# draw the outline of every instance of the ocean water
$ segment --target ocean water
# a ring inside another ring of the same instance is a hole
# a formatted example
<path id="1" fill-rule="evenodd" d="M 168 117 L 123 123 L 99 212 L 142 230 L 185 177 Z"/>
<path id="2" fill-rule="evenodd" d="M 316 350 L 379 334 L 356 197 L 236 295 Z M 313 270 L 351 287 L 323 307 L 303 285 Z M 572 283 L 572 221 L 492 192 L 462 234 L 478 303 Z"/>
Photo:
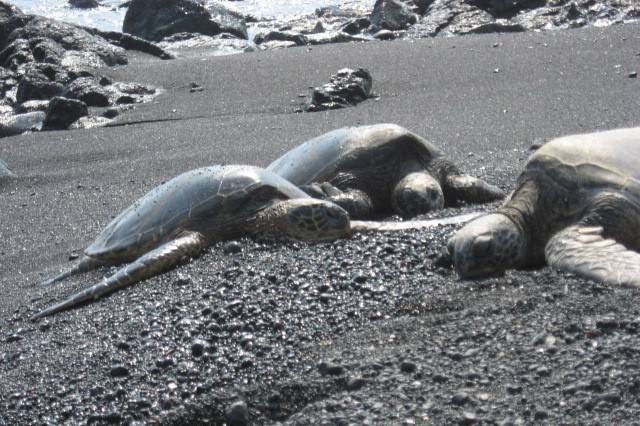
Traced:
<path id="1" fill-rule="evenodd" d="M 60 20 L 111 31 L 121 31 L 126 8 L 119 7 L 125 0 L 101 0 L 102 6 L 96 9 L 82 10 L 69 7 L 67 1 L 63 0 L 11 0 L 7 2 L 17 6 L 25 13 L 41 15 Z M 222 1 L 231 7 L 259 18 L 273 18 L 280 19 L 313 13 L 317 8 L 329 6 L 361 6 L 368 3 L 373 4 L 373 1 L 361 0 L 342 1 L 334 0 L 244 0 L 240 1 Z"/>

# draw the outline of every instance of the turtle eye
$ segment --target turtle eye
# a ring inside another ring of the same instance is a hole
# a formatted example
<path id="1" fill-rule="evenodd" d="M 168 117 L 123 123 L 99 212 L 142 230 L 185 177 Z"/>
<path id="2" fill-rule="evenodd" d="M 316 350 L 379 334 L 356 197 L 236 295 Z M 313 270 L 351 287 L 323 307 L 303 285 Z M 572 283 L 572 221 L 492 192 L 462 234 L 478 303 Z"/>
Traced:
<path id="1" fill-rule="evenodd" d="M 488 257 L 494 250 L 494 243 L 493 239 L 489 236 L 481 236 L 476 238 L 473 242 L 473 252 L 474 256 L 479 257 Z"/>

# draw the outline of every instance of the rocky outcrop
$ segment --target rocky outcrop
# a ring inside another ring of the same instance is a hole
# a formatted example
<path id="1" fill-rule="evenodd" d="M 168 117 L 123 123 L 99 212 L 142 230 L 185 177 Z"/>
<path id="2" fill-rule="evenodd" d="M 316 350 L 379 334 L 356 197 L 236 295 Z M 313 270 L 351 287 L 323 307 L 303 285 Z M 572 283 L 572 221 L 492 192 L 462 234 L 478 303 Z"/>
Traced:
<path id="1" fill-rule="evenodd" d="M 113 45 L 103 38 L 92 34 L 78 26 L 38 16 L 27 16 L 22 19 L 25 24 L 14 29 L 7 37 L 5 50 L 0 55 L 0 60 L 4 59 L 2 65 L 10 68 L 14 68 L 21 63 L 35 61 L 59 64 L 71 69 L 76 69 L 127 64 L 127 57 L 124 49 Z"/>
<path id="2" fill-rule="evenodd" d="M 126 13 L 123 25 L 123 31 L 151 41 L 159 41 L 174 34 L 187 32 L 210 36 L 214 36 L 223 32 L 227 32 L 241 38 L 247 38 L 246 24 L 242 16 L 232 11 L 220 4 L 212 4 L 209 10 L 201 4 L 191 0 L 132 0 Z"/>
<path id="3" fill-rule="evenodd" d="M 154 89 L 148 88 L 140 89 L 137 84 L 133 90 L 128 86 L 113 82 L 97 74 L 94 68 L 127 64 L 126 49 L 137 49 L 165 58 L 171 57 L 167 52 L 150 42 L 127 34 L 104 32 L 33 15 L 25 15 L 18 9 L 0 1 L 0 103 L 1 107 L 0 137 L 40 129 L 47 111 L 46 128 L 69 128 L 69 118 L 82 116 L 88 105 L 95 107 L 105 107 L 140 102 L 147 99 Z M 65 101 L 56 100 L 52 106 L 49 100 L 64 96 Z M 85 108 L 78 108 L 80 101 Z"/>
<path id="4" fill-rule="evenodd" d="M 372 77 L 368 70 L 361 68 L 356 70 L 345 68 L 331 76 L 329 83 L 319 87 L 314 88 L 312 93 L 304 105 L 303 110 L 309 112 L 321 111 L 331 109 L 336 109 L 353 106 L 371 97 L 372 83 Z"/>
<path id="5" fill-rule="evenodd" d="M 456 35 L 474 33 L 528 31 L 561 28 L 573 28 L 588 25 L 606 25 L 622 22 L 627 19 L 640 18 L 640 3 L 635 0 L 604 0 L 600 1 L 586 0 L 434 0 L 426 9 L 421 19 L 406 32 L 405 37 L 428 37 L 440 35 Z"/>

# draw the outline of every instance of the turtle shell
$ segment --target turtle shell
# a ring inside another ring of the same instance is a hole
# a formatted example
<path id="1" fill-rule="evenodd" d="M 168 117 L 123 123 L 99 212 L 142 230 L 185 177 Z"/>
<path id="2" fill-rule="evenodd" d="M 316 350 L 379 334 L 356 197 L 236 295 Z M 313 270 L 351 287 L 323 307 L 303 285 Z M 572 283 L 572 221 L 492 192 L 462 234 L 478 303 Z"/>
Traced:
<path id="1" fill-rule="evenodd" d="M 433 159 L 443 155 L 442 151 L 421 137 L 400 126 L 393 124 L 377 124 L 377 125 L 343 128 L 332 131 L 310 140 L 289 151 L 269 165 L 266 169 L 281 176 L 296 185 L 304 185 L 316 182 L 331 182 L 340 174 L 349 174 L 356 177 L 371 176 L 379 180 L 389 180 L 401 163 L 409 159 L 416 160 L 426 165 Z"/>
<path id="2" fill-rule="evenodd" d="M 624 193 L 640 204 L 640 127 L 586 134 L 573 135 L 555 139 L 546 144 L 530 157 L 525 169 L 523 176 L 535 177 L 538 173 L 543 173 L 552 178 L 554 182 L 570 190 L 577 191 L 612 190 Z"/>
<path id="3" fill-rule="evenodd" d="M 126 209 L 109 224 L 85 251 L 88 256 L 104 260 L 129 261 L 170 240 L 185 231 L 196 231 L 213 241 L 238 233 L 238 225 L 245 219 L 268 206 L 276 200 L 299 198 L 309 198 L 306 194 L 290 183 L 278 176 L 257 167 L 247 166 L 212 166 L 186 172 L 153 189 Z"/>

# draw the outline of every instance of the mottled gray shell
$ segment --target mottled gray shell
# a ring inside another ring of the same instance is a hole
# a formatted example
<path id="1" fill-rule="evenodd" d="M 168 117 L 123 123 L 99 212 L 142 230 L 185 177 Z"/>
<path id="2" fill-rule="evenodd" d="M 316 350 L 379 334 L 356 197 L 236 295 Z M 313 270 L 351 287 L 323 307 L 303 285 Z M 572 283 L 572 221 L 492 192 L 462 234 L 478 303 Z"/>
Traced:
<path id="1" fill-rule="evenodd" d="M 561 185 L 570 191 L 588 191 L 611 190 L 624 194 L 632 201 L 640 203 L 640 127 L 638 128 L 620 129 L 603 132 L 569 136 L 555 139 L 546 144 L 530 157 L 521 179 L 534 179 L 543 174 L 549 176 L 556 184 Z"/>
<path id="2" fill-rule="evenodd" d="M 266 169 L 281 176 L 296 185 L 303 185 L 315 182 L 331 181 L 337 173 L 347 173 L 358 170 L 381 173 L 392 173 L 397 171 L 393 164 L 389 164 L 392 159 L 418 160 L 425 164 L 436 158 L 443 156 L 442 151 L 424 139 L 402 127 L 394 124 L 378 124 L 369 126 L 343 128 L 332 131 L 310 140 L 289 151 L 269 165 Z"/>
<path id="3" fill-rule="evenodd" d="M 196 231 L 213 241 L 237 232 L 237 225 L 249 217 L 277 200 L 300 198 L 309 198 L 306 194 L 290 183 L 278 176 L 257 167 L 247 166 L 212 166 L 186 172 L 157 187 L 139 199 L 126 209 L 105 228 L 92 245 L 85 250 L 86 255 L 96 258 L 108 259 L 112 257 L 120 259 L 128 253 L 134 258 L 186 231 Z"/>

